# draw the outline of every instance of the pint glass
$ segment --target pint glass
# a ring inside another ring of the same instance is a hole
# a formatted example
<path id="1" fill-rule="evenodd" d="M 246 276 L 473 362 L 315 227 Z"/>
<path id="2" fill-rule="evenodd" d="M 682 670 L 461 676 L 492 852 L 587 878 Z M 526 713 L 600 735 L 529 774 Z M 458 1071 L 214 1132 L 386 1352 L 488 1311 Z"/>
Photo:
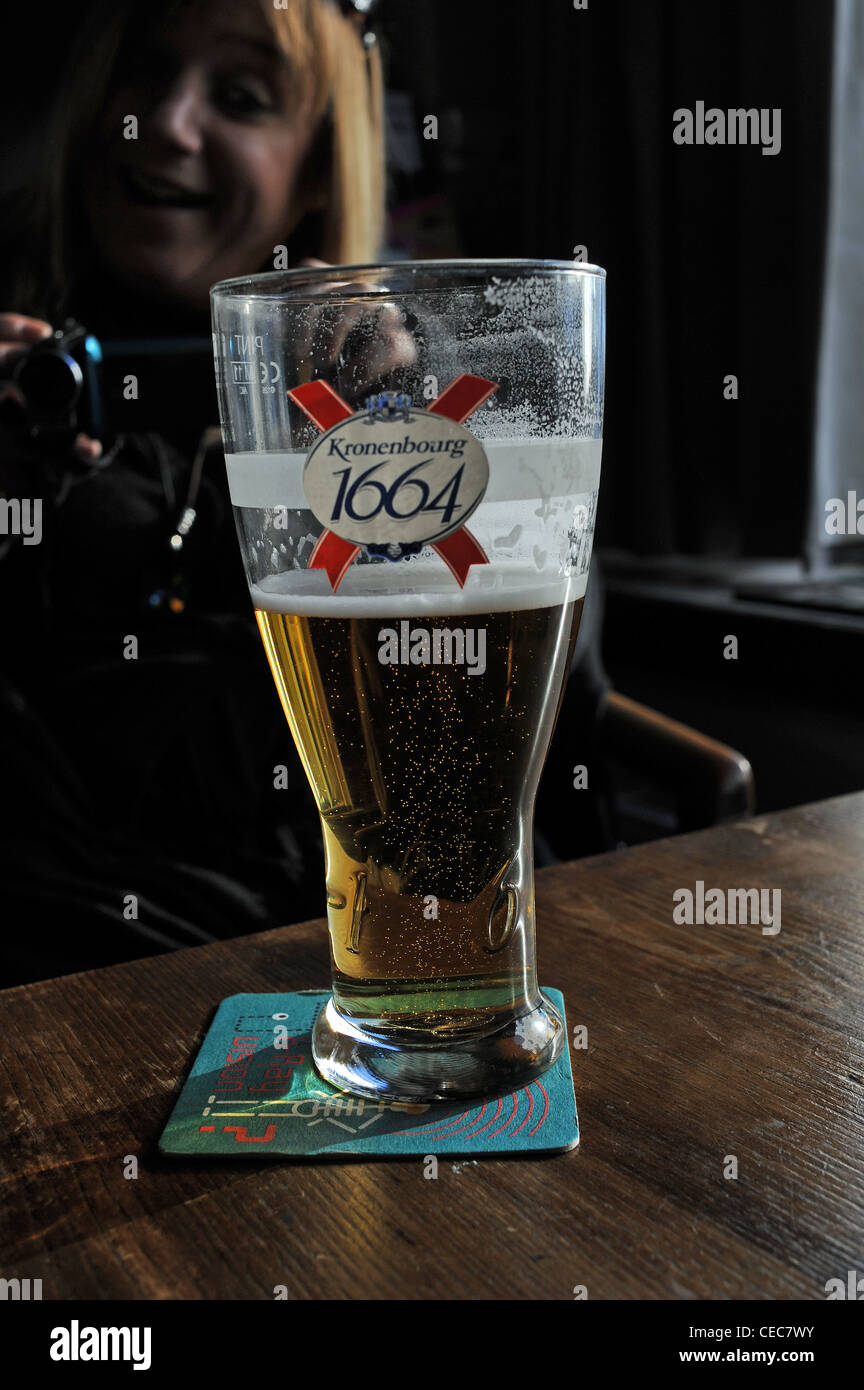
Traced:
<path id="1" fill-rule="evenodd" d="M 604 359 L 604 270 L 576 263 L 472 261 L 316 268 L 222 282 L 212 290 L 216 367 L 229 486 L 251 597 L 276 686 L 322 819 L 333 994 L 316 1019 L 312 1050 L 319 1074 L 344 1091 L 408 1101 L 480 1096 L 524 1084 L 554 1063 L 565 1041 L 562 1020 L 537 984 L 532 841 L 535 794 L 567 677 L 588 575 L 600 469 Z"/>

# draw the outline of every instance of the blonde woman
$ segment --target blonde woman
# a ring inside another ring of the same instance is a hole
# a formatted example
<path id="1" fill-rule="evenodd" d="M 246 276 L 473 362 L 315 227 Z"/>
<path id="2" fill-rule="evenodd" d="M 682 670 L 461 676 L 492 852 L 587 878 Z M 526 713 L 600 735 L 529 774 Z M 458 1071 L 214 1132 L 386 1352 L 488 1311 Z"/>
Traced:
<path id="1" fill-rule="evenodd" d="M 201 376 L 177 364 L 138 383 L 159 411 L 158 430 L 121 437 L 106 466 L 74 475 L 16 436 L 7 419 L 0 435 L 0 489 L 44 498 L 44 536 L 41 546 L 8 545 L 0 563 L 3 607 L 16 616 L 0 659 L 0 756 L 11 773 L 3 792 L 13 823 L 0 851 L 6 902 L 42 929 L 32 960 L 18 958 L 13 977 L 34 978 L 321 913 L 317 815 L 278 708 L 249 610 L 221 461 L 193 461 L 197 436 L 216 420 L 211 367 Z M 383 175 L 380 62 L 363 3 L 332 0 L 110 0 L 96 5 L 71 54 L 39 178 L 12 219 L 20 235 L 17 254 L 5 253 L 9 312 L 0 317 L 0 355 L 8 361 L 70 314 L 102 339 L 209 335 L 208 290 L 215 281 L 309 258 L 355 264 L 376 259 L 381 228 Z M 95 461 L 101 443 L 80 437 L 78 460 Z"/>
<path id="2" fill-rule="evenodd" d="M 170 302 L 206 310 L 208 288 L 219 278 L 273 268 L 274 248 L 286 244 L 294 264 L 304 255 L 349 265 L 375 259 L 381 231 L 383 175 L 381 72 L 377 46 L 363 30 L 365 7 L 336 0 L 100 0 L 79 36 L 57 98 L 36 194 L 31 197 L 18 284 L 28 298 L 13 307 L 58 315 L 90 306 L 79 302 L 92 275 Z"/>

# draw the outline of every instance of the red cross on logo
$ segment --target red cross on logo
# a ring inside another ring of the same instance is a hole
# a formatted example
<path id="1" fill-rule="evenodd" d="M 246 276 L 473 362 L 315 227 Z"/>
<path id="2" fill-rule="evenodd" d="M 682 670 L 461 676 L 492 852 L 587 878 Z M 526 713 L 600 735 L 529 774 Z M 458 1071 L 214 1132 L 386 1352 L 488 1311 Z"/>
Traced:
<path id="1" fill-rule="evenodd" d="M 495 383 L 471 374 L 462 374 L 453 380 L 427 409 L 427 413 L 438 414 L 461 425 L 498 388 Z M 323 433 L 356 414 L 325 381 L 317 380 L 289 390 L 287 394 Z M 472 565 L 488 563 L 488 557 L 474 536 L 463 525 L 431 546 L 443 560 L 462 588 Z M 362 548 L 326 529 L 317 542 L 307 565 L 308 569 L 321 568 L 327 572 L 333 591 L 337 590 L 346 572 Z"/>

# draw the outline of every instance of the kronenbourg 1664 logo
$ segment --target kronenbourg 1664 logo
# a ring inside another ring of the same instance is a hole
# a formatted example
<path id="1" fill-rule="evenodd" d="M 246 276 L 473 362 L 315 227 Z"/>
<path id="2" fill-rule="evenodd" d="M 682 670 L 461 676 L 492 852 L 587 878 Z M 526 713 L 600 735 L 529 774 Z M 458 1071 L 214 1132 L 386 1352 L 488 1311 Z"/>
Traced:
<path id="1" fill-rule="evenodd" d="M 288 395 L 323 433 L 307 454 L 302 482 L 310 510 L 324 528 L 306 567 L 325 569 L 334 592 L 361 549 L 395 562 L 430 545 L 450 569 L 460 586 L 464 585 L 471 565 L 488 563 L 488 556 L 464 525 L 483 498 L 490 476 L 485 450 L 463 423 L 498 388 L 494 382 L 463 373 L 426 409 L 414 408 L 411 397 L 389 392 L 367 398 L 365 410 L 354 412 L 325 381 L 314 381 L 288 391 Z"/>

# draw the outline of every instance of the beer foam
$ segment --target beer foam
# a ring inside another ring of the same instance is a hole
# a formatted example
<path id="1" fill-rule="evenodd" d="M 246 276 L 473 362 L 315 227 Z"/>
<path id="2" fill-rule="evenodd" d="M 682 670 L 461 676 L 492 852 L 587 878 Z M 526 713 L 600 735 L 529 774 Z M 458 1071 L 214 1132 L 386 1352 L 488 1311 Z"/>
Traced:
<path id="1" fill-rule="evenodd" d="M 595 492 L 599 484 L 602 443 L 601 439 L 525 438 L 515 439 L 480 439 L 488 459 L 490 471 L 489 483 L 481 505 L 522 500 L 542 501 Z M 230 453 L 225 456 L 231 500 L 235 507 L 264 509 L 269 508 L 308 509 L 303 484 L 303 468 L 308 451 Z"/>
<path id="2" fill-rule="evenodd" d="M 525 610 L 561 605 L 584 597 L 588 573 L 565 575 L 545 572 L 523 565 L 472 566 L 462 589 L 442 561 L 425 550 L 417 557 L 396 563 L 354 565 L 346 574 L 337 592 L 333 593 L 324 570 L 290 570 L 249 587 L 254 608 L 269 612 L 311 617 L 388 619 Z"/>

